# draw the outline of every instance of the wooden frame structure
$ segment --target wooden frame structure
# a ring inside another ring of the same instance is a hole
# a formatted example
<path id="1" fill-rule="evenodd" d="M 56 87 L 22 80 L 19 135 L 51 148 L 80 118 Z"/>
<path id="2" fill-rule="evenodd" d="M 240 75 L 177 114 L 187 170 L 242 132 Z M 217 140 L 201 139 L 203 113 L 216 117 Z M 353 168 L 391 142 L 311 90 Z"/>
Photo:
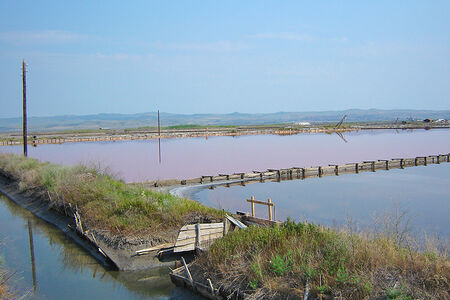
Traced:
<path id="1" fill-rule="evenodd" d="M 254 217 L 255 217 L 255 204 L 259 204 L 268 206 L 269 217 L 269 221 L 273 221 L 274 220 L 272 212 L 272 206 L 274 209 L 274 213 L 275 211 L 275 207 L 274 202 L 273 204 L 271 200 L 269 197 L 267 202 L 257 200 L 256 201 L 254 196 L 251 196 L 251 199 L 246 199 L 248 200 L 246 201 L 251 203 L 251 216 Z"/>

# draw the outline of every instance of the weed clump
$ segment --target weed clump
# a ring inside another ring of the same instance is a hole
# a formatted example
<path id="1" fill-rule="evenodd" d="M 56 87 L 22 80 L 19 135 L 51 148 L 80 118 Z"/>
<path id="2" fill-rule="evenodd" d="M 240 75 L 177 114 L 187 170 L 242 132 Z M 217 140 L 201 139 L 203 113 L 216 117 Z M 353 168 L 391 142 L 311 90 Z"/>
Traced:
<path id="1" fill-rule="evenodd" d="M 360 233 L 350 233 L 323 227 L 308 223 L 298 223 L 288 220 L 278 227 L 252 227 L 229 234 L 212 245 L 210 251 L 199 258 L 194 267 L 207 278 L 211 279 L 230 293 L 237 291 L 244 291 L 257 298 L 302 298 L 308 282 L 311 299 L 341 297 L 348 299 L 376 298 L 389 299 L 415 299 L 419 298 L 448 299 L 448 283 L 450 279 L 450 264 L 445 254 L 434 252 L 422 252 L 404 248 L 388 237 L 379 235 L 371 238 Z"/>

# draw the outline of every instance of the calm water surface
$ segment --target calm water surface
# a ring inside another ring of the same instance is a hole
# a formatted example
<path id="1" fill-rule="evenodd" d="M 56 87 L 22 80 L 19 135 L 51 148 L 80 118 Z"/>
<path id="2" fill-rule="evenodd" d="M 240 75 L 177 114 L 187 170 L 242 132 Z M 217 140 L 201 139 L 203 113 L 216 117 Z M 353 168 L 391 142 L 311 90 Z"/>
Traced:
<path id="1" fill-rule="evenodd" d="M 269 197 L 276 204 L 277 220 L 285 220 L 288 216 L 297 221 L 306 220 L 322 224 L 341 225 L 345 223 L 349 217 L 363 227 L 373 226 L 374 217 L 393 212 L 397 205 L 401 211 L 406 211 L 414 232 L 421 234 L 424 230 L 428 233 L 436 233 L 442 237 L 450 238 L 450 163 L 443 164 L 414 167 L 404 169 L 380 170 L 374 173 L 370 172 L 318 178 L 308 178 L 303 180 L 257 183 L 244 186 L 218 187 L 214 189 L 203 189 L 190 197 L 208 205 L 234 212 L 237 210 L 250 212 L 250 204 L 245 201 L 254 195 L 256 199 L 266 201 Z M 261 217 L 268 218 L 268 210 L 266 206 L 256 205 L 256 215 Z"/>
<path id="2" fill-rule="evenodd" d="M 158 161 L 158 140 L 138 141 L 72 143 L 57 145 L 40 145 L 35 148 L 29 147 L 29 155 L 41 160 L 68 165 L 83 163 L 93 163 L 108 167 L 127 182 L 171 178 L 187 178 L 224 173 L 242 172 L 272 168 L 304 167 L 369 160 L 419 156 L 450 152 L 450 130 L 413 131 L 365 131 L 344 134 L 346 141 L 334 134 L 305 134 L 289 136 L 262 135 L 254 136 L 172 139 L 162 140 L 162 163 Z M 363 225 L 370 226 L 373 215 L 392 210 L 395 202 L 403 209 L 407 209 L 415 227 L 440 234 L 449 238 L 450 164 L 442 164 L 396 170 L 300 180 L 277 183 L 268 182 L 228 188 L 220 187 L 213 190 L 203 190 L 193 195 L 194 198 L 208 205 L 233 211 L 238 210 L 250 211 L 246 199 L 252 195 L 261 200 L 272 198 L 276 205 L 278 219 L 292 218 L 328 224 L 343 223 L 348 215 Z M 119 272 L 106 269 L 55 228 L 35 217 L 7 199 L 0 197 L 0 255 L 5 261 L 4 268 L 19 271 L 11 282 L 16 289 L 31 291 L 35 299 L 134 299 L 161 298 L 190 299 L 194 296 L 171 285 L 166 268 L 142 272 Z M 21 153 L 22 146 L 0 147 L 1 152 Z M 34 252 L 34 264 L 31 259 L 29 225 L 33 236 Z M 267 217 L 267 210 L 257 206 L 257 215 Z M 35 270 L 35 280 L 33 279 L 32 264 Z"/>
<path id="3" fill-rule="evenodd" d="M 28 299 L 123 299 L 200 299 L 183 289 L 176 288 L 170 281 L 167 268 L 136 272 L 120 272 L 106 269 L 81 248 L 63 235 L 58 229 L 35 217 L 30 213 L 8 199 L 0 196 L 0 255 L 5 264 L 1 266 L 9 271 L 17 271 L 16 275 L 9 281 L 10 286 L 17 291 L 18 296 L 29 293 Z M 35 281 L 33 277 L 33 265 L 30 250 L 30 232 L 28 228 L 30 223 L 34 249 L 33 253 L 34 257 Z"/>
<path id="4" fill-rule="evenodd" d="M 339 163 L 348 163 L 369 160 L 420 156 L 450 152 L 450 130 L 445 129 L 408 131 L 382 130 L 344 133 L 345 141 L 335 134 L 303 134 L 288 136 L 266 135 L 226 137 L 167 139 L 161 141 L 162 160 L 160 165 L 158 155 L 158 140 L 134 141 L 67 143 L 58 145 L 40 145 L 35 148 L 29 146 L 29 156 L 60 164 L 71 165 L 79 163 L 92 163 L 107 167 L 127 182 L 175 178 L 181 179 L 198 177 L 204 175 L 216 175 L 220 173 L 249 172 L 256 170 L 276 169 L 294 167 L 306 167 Z M 2 146 L 0 152 L 22 153 L 22 146 Z"/>

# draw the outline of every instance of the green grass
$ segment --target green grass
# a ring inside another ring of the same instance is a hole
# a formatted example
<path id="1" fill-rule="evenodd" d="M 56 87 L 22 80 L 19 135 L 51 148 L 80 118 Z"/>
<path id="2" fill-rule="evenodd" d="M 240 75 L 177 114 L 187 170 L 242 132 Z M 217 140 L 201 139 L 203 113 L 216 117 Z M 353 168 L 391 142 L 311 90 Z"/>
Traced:
<path id="1" fill-rule="evenodd" d="M 370 238 L 362 234 L 357 234 L 324 228 L 313 224 L 292 222 L 288 220 L 279 227 L 252 227 L 234 232 L 215 242 L 209 252 L 197 261 L 196 266 L 217 284 L 227 286 L 232 290 L 242 290 L 259 295 L 263 294 L 269 298 L 275 295 L 279 298 L 289 297 L 302 298 L 307 280 L 310 284 L 312 299 L 320 295 L 329 297 L 340 295 L 348 299 L 361 299 L 365 297 L 398 297 L 388 299 L 431 298 L 448 299 L 448 284 L 450 280 L 450 264 L 447 256 L 435 251 L 423 253 L 417 250 L 402 247 L 395 241 L 383 235 Z M 395 287 L 397 282 L 401 282 L 401 289 Z M 234 286 L 230 286 L 229 282 L 235 282 Z M 232 279 L 240 278 L 239 282 Z"/>
<path id="2" fill-rule="evenodd" d="M 149 190 L 137 185 L 128 185 L 97 169 L 84 166 L 67 167 L 41 162 L 35 159 L 9 154 L 0 154 L 0 171 L 16 182 L 20 190 L 32 192 L 51 202 L 55 208 L 64 214 L 64 206 L 78 207 L 83 222 L 87 228 L 105 229 L 111 232 L 130 233 L 151 233 L 163 229 L 175 229 L 181 227 L 191 214 L 198 214 L 215 218 L 223 217 L 223 212 L 202 205 L 198 202 L 173 196 L 167 193 L 161 193 Z"/>

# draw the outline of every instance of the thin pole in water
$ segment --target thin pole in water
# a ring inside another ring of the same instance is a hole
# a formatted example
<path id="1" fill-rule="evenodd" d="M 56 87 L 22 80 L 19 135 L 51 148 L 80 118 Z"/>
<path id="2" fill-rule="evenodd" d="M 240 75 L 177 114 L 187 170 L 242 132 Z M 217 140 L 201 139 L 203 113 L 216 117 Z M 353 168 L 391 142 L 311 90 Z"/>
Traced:
<path id="1" fill-rule="evenodd" d="M 160 136 L 160 116 L 159 109 L 157 113 L 158 123 L 158 136 Z"/>
<path id="2" fill-rule="evenodd" d="M 26 158 L 27 154 L 27 121 L 26 102 L 26 65 L 25 60 L 23 60 L 22 65 L 22 71 L 23 91 L 23 147 L 24 155 Z"/>
<path id="3" fill-rule="evenodd" d="M 160 139 L 161 134 L 160 129 L 160 114 L 158 109 L 158 141 L 159 157 L 159 162 L 161 165 L 161 137 Z"/>
<path id="4" fill-rule="evenodd" d="M 28 230 L 29 236 L 30 254 L 31 263 L 32 269 L 33 289 L 35 293 L 37 288 L 36 279 L 35 260 L 34 253 L 34 248 L 33 237 L 32 228 L 30 220 L 28 220 Z"/>

